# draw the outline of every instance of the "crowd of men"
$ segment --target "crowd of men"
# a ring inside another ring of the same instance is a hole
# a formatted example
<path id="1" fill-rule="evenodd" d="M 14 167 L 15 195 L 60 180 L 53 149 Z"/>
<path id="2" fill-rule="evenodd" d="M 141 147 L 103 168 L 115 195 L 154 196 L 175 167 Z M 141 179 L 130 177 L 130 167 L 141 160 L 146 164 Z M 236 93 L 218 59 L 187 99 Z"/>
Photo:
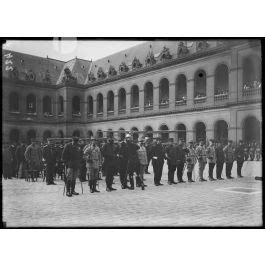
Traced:
<path id="1" fill-rule="evenodd" d="M 113 137 L 109 137 L 106 142 L 98 141 L 92 137 L 87 143 L 77 137 L 73 137 L 71 142 L 64 145 L 63 144 L 53 143 L 49 138 L 46 145 L 42 146 L 36 139 L 32 139 L 32 143 L 27 146 L 23 143 L 16 145 L 3 144 L 3 170 L 2 174 L 5 179 L 14 178 L 26 178 L 25 174 L 29 174 L 33 182 L 43 170 L 45 164 L 45 176 L 47 185 L 55 185 L 54 179 L 57 173 L 65 181 L 66 191 L 66 196 L 79 195 L 75 190 L 76 179 L 79 178 L 81 182 L 88 180 L 91 193 L 100 192 L 97 188 L 97 182 L 100 178 L 101 174 L 105 176 L 106 186 L 106 191 L 111 192 L 117 190 L 112 187 L 115 175 L 119 175 L 121 188 L 133 190 L 136 186 L 144 190 L 146 186 L 144 182 L 144 174 L 149 174 L 148 169 L 150 162 L 153 166 L 154 180 L 154 185 L 158 186 L 162 186 L 161 180 L 164 163 L 166 161 L 168 168 L 168 185 L 184 183 L 183 176 L 186 167 L 188 182 L 194 182 L 194 167 L 197 162 L 199 170 L 198 179 L 202 182 L 207 181 L 203 176 L 206 165 L 208 162 L 208 177 L 209 181 L 222 180 L 223 165 L 226 164 L 226 178 L 232 180 L 231 171 L 235 160 L 237 163 L 237 176 L 242 177 L 242 167 L 245 160 L 261 160 L 261 152 L 260 145 L 255 143 L 247 145 L 241 139 L 235 148 L 231 140 L 225 145 L 210 139 L 207 146 L 203 140 L 198 143 L 194 143 L 190 140 L 187 145 L 181 139 L 177 145 L 171 141 L 166 144 L 162 144 L 160 136 L 154 139 L 147 137 L 141 138 L 139 142 L 134 141 L 132 135 L 127 134 L 123 140 L 119 141 L 115 141 Z M 214 167 L 216 170 L 216 180 L 213 176 Z M 177 170 L 177 182 L 175 182 L 174 177 Z"/>

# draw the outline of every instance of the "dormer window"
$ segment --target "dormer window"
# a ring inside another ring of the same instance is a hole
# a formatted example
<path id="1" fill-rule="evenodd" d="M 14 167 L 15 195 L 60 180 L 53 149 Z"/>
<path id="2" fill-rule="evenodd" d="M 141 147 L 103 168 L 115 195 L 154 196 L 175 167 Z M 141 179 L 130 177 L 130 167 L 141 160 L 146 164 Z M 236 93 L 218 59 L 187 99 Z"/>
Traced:
<path id="1" fill-rule="evenodd" d="M 19 60 L 21 61 L 19 62 L 24 63 L 24 60 L 22 59 Z"/>

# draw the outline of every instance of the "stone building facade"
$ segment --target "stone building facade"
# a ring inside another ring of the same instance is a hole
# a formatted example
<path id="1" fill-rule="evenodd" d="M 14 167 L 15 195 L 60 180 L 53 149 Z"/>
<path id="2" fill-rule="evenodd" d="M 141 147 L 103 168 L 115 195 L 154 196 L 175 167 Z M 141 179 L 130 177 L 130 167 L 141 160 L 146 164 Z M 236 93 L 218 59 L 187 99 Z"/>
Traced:
<path id="1" fill-rule="evenodd" d="M 257 40 L 238 40 L 154 41 L 142 44 L 93 62 L 76 58 L 68 62 L 63 62 L 47 58 L 38 57 L 6 50 L 3 51 L 3 100 L 2 105 L 3 141 L 27 141 L 31 138 L 45 139 L 49 137 L 69 137 L 76 134 L 83 138 L 93 136 L 99 138 L 112 134 L 117 138 L 123 137 L 123 131 L 134 131 L 136 138 L 146 134 L 162 136 L 163 140 L 183 138 L 187 140 L 194 140 L 215 138 L 221 140 L 231 139 L 235 141 L 242 139 L 248 142 L 261 140 L 261 43 Z"/>

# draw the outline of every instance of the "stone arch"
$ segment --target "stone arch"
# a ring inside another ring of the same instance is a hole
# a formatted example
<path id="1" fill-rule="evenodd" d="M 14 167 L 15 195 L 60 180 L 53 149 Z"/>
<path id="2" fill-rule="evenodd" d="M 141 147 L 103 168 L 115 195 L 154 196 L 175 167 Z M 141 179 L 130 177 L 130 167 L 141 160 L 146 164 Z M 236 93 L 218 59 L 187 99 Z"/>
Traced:
<path id="1" fill-rule="evenodd" d="M 200 121 L 196 123 L 194 127 L 195 137 L 196 142 L 199 142 L 201 140 L 206 141 L 206 127 L 205 123 L 204 123 Z"/>
<path id="2" fill-rule="evenodd" d="M 161 138 L 162 142 L 165 142 L 169 140 L 169 132 L 167 132 L 166 131 L 170 130 L 169 129 L 169 128 L 166 124 L 162 124 L 161 126 L 160 124 L 159 131 L 165 131 L 166 132 L 162 132 L 159 133 Z"/>
<path id="3" fill-rule="evenodd" d="M 225 64 L 220 64 L 216 67 L 214 77 L 214 94 L 217 95 L 228 93 L 229 89 L 229 70 L 227 65 Z"/>
<path id="4" fill-rule="evenodd" d="M 226 143 L 228 139 L 228 125 L 226 121 L 224 120 L 219 120 L 215 122 L 214 129 L 214 139 L 218 141 L 219 142 Z"/>
<path id="5" fill-rule="evenodd" d="M 52 112 L 52 100 L 50 96 L 44 96 L 42 101 L 43 109 L 43 114 L 51 114 Z"/>
<path id="6" fill-rule="evenodd" d="M 36 113 L 36 109 L 37 99 L 35 95 L 31 93 L 32 94 L 27 95 L 26 100 L 26 109 L 28 113 Z"/>
<path id="7" fill-rule="evenodd" d="M 187 95 L 187 79 L 185 75 L 183 74 L 179 74 L 176 79 L 175 88 L 176 92 L 176 96 L 175 100 L 178 101 L 185 101 L 186 103 Z"/>
<path id="8" fill-rule="evenodd" d="M 187 139 L 187 131 L 186 126 L 182 123 L 180 123 L 176 125 L 177 135 L 177 140 L 178 142 L 181 138 L 185 143 Z"/>
<path id="9" fill-rule="evenodd" d="M 243 121 L 243 138 L 244 142 L 249 143 L 254 142 L 258 142 L 258 144 L 261 140 L 261 124 L 259 120 L 254 116 L 247 116 Z"/>
<path id="10" fill-rule="evenodd" d="M 202 69 L 200 69 L 196 71 L 194 77 L 194 98 L 199 97 L 206 97 L 206 85 L 207 81 L 206 71 Z"/>
<path id="11" fill-rule="evenodd" d="M 150 81 L 149 81 L 145 83 L 144 88 L 144 106 L 147 107 L 152 107 L 153 105 L 153 89 L 154 91 L 153 83 Z"/>
<path id="12" fill-rule="evenodd" d="M 159 83 L 159 104 L 161 105 L 165 105 L 166 107 L 169 103 L 169 80 L 166 78 L 162 78 Z"/>

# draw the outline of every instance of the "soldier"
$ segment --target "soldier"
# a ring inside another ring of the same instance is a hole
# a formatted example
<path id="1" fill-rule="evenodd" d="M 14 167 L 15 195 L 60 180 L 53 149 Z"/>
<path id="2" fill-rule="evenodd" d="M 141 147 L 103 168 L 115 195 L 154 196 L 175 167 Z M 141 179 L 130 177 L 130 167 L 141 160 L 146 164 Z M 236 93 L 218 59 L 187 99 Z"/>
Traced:
<path id="1" fill-rule="evenodd" d="M 224 153 L 223 151 L 223 147 L 221 143 L 222 142 L 218 142 L 217 144 L 217 148 L 215 149 L 216 159 L 216 175 L 218 180 L 223 180 L 222 176 L 223 166 L 225 159 Z"/>
<path id="2" fill-rule="evenodd" d="M 47 170 L 46 183 L 48 185 L 57 185 L 54 183 L 54 179 L 56 160 L 56 150 L 54 146 L 48 138 L 48 140 L 47 145 L 44 146 L 43 151 L 43 157 L 45 161 L 47 166 Z"/>
<path id="3" fill-rule="evenodd" d="M 16 153 L 17 146 L 16 143 L 12 143 L 9 148 L 10 151 L 12 156 L 12 163 L 11 167 L 12 177 L 15 178 L 17 177 L 18 169 L 18 167 L 15 153 Z"/>
<path id="4" fill-rule="evenodd" d="M 177 173 L 178 183 L 185 183 L 185 181 L 183 181 L 183 171 L 185 163 L 187 150 L 188 149 L 184 148 L 184 144 L 182 139 L 179 139 L 179 144 L 176 148 L 176 152 L 177 156 L 176 158 L 177 162 Z"/>
<path id="5" fill-rule="evenodd" d="M 173 184 L 177 184 L 178 183 L 174 181 L 174 176 L 177 166 L 177 149 L 175 145 L 173 144 L 173 140 L 172 138 L 170 144 L 166 147 L 165 154 L 167 160 L 168 168 L 168 184 L 171 185 Z"/>
<path id="6" fill-rule="evenodd" d="M 63 179 L 64 169 L 64 165 L 62 160 L 62 156 L 63 146 L 62 144 L 57 144 L 55 145 L 56 153 L 56 172 L 60 177 L 62 181 Z"/>
<path id="7" fill-rule="evenodd" d="M 259 161 L 261 157 L 261 153 L 260 144 L 257 144 L 256 151 L 256 160 Z"/>
<path id="8" fill-rule="evenodd" d="M 128 188 L 127 183 L 127 175 L 128 157 L 128 147 L 124 137 L 120 144 L 119 153 L 119 169 L 120 179 L 121 187 L 122 189 L 126 189 Z"/>
<path id="9" fill-rule="evenodd" d="M 249 151 L 248 146 L 245 142 L 244 149 L 244 160 L 247 161 L 249 156 Z"/>
<path id="10" fill-rule="evenodd" d="M 255 148 L 254 143 L 251 143 L 249 150 L 249 152 L 250 160 L 253 161 L 255 157 Z"/>
<path id="11" fill-rule="evenodd" d="M 194 182 L 192 178 L 192 174 L 194 167 L 196 163 L 196 152 L 194 148 L 193 147 L 193 141 L 189 141 L 188 144 L 186 157 L 187 171 L 188 182 Z"/>
<path id="12" fill-rule="evenodd" d="M 152 141 L 151 137 L 145 137 L 145 146 L 147 154 L 148 163 L 145 170 L 145 174 L 150 174 L 150 172 L 148 172 L 148 167 L 152 158 L 151 155 L 152 143 Z"/>
<path id="13" fill-rule="evenodd" d="M 80 194 L 75 191 L 76 180 L 77 176 L 78 178 L 80 173 L 81 160 L 82 154 L 80 146 L 78 144 L 79 138 L 75 136 L 74 136 L 71 143 L 66 144 L 63 150 L 62 155 L 62 160 L 65 162 L 67 170 L 66 171 L 66 189 L 67 193 L 66 194 L 69 198 L 73 195 L 78 195 Z"/>
<path id="14" fill-rule="evenodd" d="M 130 183 L 130 187 L 129 189 L 133 190 L 134 188 L 134 177 L 133 179 L 134 171 L 136 174 L 136 186 L 139 187 L 143 185 L 139 176 L 140 165 L 139 162 L 137 151 L 140 147 L 136 144 L 132 142 L 132 138 L 131 135 L 127 134 L 126 137 L 126 141 L 128 149 L 128 164 L 127 171 L 129 178 Z"/>
<path id="15" fill-rule="evenodd" d="M 212 140 L 209 140 L 209 145 L 206 150 L 206 152 L 207 160 L 209 168 L 209 179 L 210 181 L 214 181 L 217 180 L 213 178 L 213 171 L 216 161 L 216 155 L 214 143 L 214 140 L 210 139 Z"/>
<path id="16" fill-rule="evenodd" d="M 31 171 L 31 177 L 33 182 L 34 182 L 34 178 L 36 179 L 39 175 L 39 173 L 42 169 L 42 151 L 39 145 L 38 146 L 38 141 L 35 140 L 37 139 L 33 139 L 31 140 L 32 144 L 27 147 L 24 155 L 26 160 L 28 163 L 29 170 Z"/>
<path id="17" fill-rule="evenodd" d="M 86 180 L 87 167 L 86 166 L 86 161 L 83 157 L 82 155 L 81 159 L 80 174 L 80 181 L 85 182 Z M 80 143 L 80 147 L 83 154 L 84 148 L 86 145 L 84 140 L 81 140 Z"/>
<path id="18" fill-rule="evenodd" d="M 202 181 L 207 181 L 207 180 L 203 178 L 203 174 L 206 163 L 207 162 L 206 157 L 206 149 L 205 149 L 203 140 L 202 139 L 199 143 L 199 144 L 196 149 L 196 153 L 198 161 L 199 167 L 199 181 L 204 182 Z"/>
<path id="19" fill-rule="evenodd" d="M 117 151 L 114 144 L 114 139 L 111 137 L 110 136 L 107 143 L 103 145 L 102 152 L 102 154 L 104 158 L 104 169 L 106 176 L 106 191 L 110 192 L 116 190 L 116 189 L 112 187 L 114 174 L 115 174 L 116 166 L 115 166 L 117 155 L 116 151 Z"/>
<path id="20" fill-rule="evenodd" d="M 153 145 L 152 144 L 151 153 L 152 161 L 154 176 L 154 184 L 157 186 L 159 186 L 164 185 L 160 182 L 161 180 L 162 174 L 165 156 L 164 148 L 163 147 L 161 143 L 161 138 L 159 137 L 157 137 Z"/>
<path id="21" fill-rule="evenodd" d="M 244 152 L 243 141 L 241 140 L 239 141 L 239 145 L 235 150 L 235 158 L 237 162 L 237 176 L 239 177 L 243 177 L 241 173 L 242 167 L 243 167 L 244 159 Z"/>
<path id="22" fill-rule="evenodd" d="M 16 151 L 15 156 L 16 154 L 16 158 L 18 165 L 18 178 L 24 178 L 24 174 L 26 166 L 26 162 L 25 157 L 24 155 L 26 150 L 26 146 L 24 142 L 23 142 L 17 147 Z"/>
<path id="23" fill-rule="evenodd" d="M 2 156 L 2 160 L 3 166 L 2 171 L 3 169 L 3 175 L 4 179 L 12 179 L 12 158 L 13 160 L 12 156 L 8 143 L 3 143 Z"/>
<path id="24" fill-rule="evenodd" d="M 148 186 L 144 184 L 144 175 L 145 169 L 148 163 L 148 159 L 146 150 L 145 145 L 145 138 L 143 138 L 140 140 L 140 144 L 139 147 L 140 147 L 137 151 L 139 162 L 139 166 L 140 182 L 142 189 L 143 191 L 144 189 L 144 187 Z"/>
<path id="25" fill-rule="evenodd" d="M 86 159 L 86 166 L 88 175 L 90 190 L 91 193 L 97 192 L 101 192 L 96 189 L 97 179 L 98 181 L 99 170 L 101 163 L 102 158 L 101 156 L 101 152 L 99 148 L 96 144 L 95 138 L 91 137 L 91 143 L 85 146 L 83 151 Z"/>
<path id="26" fill-rule="evenodd" d="M 224 152 L 226 164 L 226 175 L 227 179 L 233 179 L 233 177 L 231 175 L 231 171 L 233 166 L 234 158 L 234 149 L 232 145 L 232 140 L 229 140 L 228 143 L 229 144 L 225 146 L 223 150 Z"/>

